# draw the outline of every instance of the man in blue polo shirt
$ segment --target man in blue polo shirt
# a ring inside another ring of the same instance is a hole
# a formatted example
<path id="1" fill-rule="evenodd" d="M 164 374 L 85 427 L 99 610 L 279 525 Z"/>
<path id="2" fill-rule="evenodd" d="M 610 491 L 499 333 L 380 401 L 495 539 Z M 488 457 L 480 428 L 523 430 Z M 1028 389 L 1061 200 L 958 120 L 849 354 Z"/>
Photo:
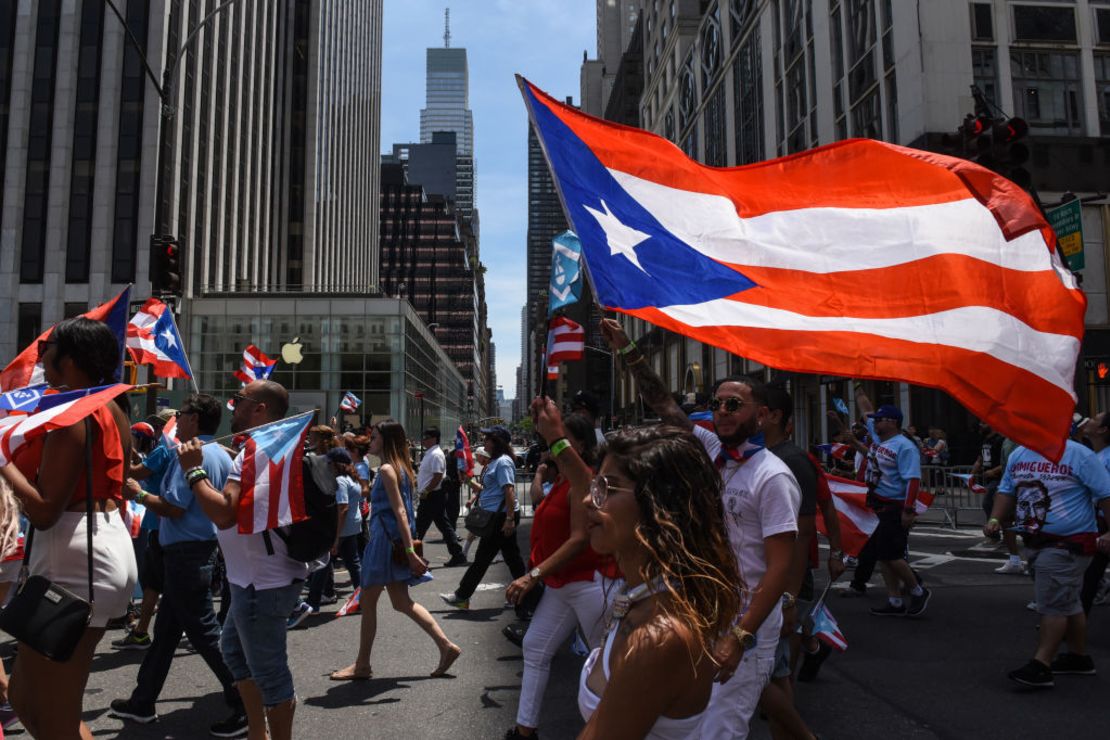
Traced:
<path id="1" fill-rule="evenodd" d="M 1069 439 L 1059 462 L 1054 462 L 1024 447 L 1018 447 L 1009 457 L 984 534 L 990 536 L 999 533 L 1003 522 L 1013 521 L 1013 528 L 1021 535 L 1028 550 L 1027 562 L 1034 575 L 1035 594 L 1040 623 L 1037 648 L 1033 658 L 1024 666 L 1007 674 L 1012 681 L 1031 687 L 1053 687 L 1053 674 L 1096 674 L 1094 662 L 1086 652 L 1086 617 L 1081 600 L 1084 573 L 1095 552 L 1110 553 L 1110 534 L 1098 535 L 1095 506 L 1110 519 L 1110 474 L 1097 455 L 1085 446 Z M 1057 650 L 1065 639 L 1069 650 L 1057 656 Z"/>
<path id="2" fill-rule="evenodd" d="M 156 720 L 155 706 L 182 635 L 186 636 L 219 680 L 232 715 L 210 727 L 210 733 L 217 737 L 238 737 L 246 735 L 247 723 L 241 698 L 222 656 L 219 643 L 220 630 L 213 608 L 211 588 L 214 555 L 216 550 L 216 527 L 202 510 L 186 480 L 176 455 L 172 455 L 161 483 L 159 495 L 140 494 L 135 498 L 161 517 L 159 540 L 164 564 L 164 580 L 161 604 L 155 620 L 152 643 L 139 670 L 136 687 L 129 698 L 111 701 L 111 716 L 147 723 Z M 221 420 L 221 403 L 207 394 L 195 394 L 186 399 L 177 417 L 177 437 L 182 443 L 194 439 L 211 442 Z M 202 466 L 215 486 L 222 488 L 232 465 L 231 457 L 217 444 L 204 444 Z"/>
<path id="3" fill-rule="evenodd" d="M 866 426 L 872 441 L 868 453 L 865 480 L 868 486 L 868 501 L 878 516 L 879 523 L 871 538 L 887 589 L 888 604 L 869 610 L 875 616 L 917 616 L 923 613 L 931 596 L 931 591 L 921 585 L 907 562 L 908 533 L 916 518 L 916 502 L 921 477 L 919 448 L 901 430 L 903 415 L 898 407 L 884 404 L 876 410 L 858 382 L 856 388 L 857 407 L 866 415 Z M 904 594 L 909 594 L 909 605 L 905 603 Z"/>

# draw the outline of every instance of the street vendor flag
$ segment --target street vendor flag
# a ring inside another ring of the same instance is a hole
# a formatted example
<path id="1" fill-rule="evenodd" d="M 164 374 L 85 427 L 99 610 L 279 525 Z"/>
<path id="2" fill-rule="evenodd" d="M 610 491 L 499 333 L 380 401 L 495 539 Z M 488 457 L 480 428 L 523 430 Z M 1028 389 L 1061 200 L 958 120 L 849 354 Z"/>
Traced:
<path id="1" fill-rule="evenodd" d="M 22 350 L 0 373 L 0 390 L 11 390 L 42 383 L 44 379 L 43 370 L 39 356 L 39 343 L 49 341 L 54 328 L 52 325 L 27 347 Z M 120 363 L 112 378 L 94 379 L 104 381 L 116 381 L 120 380 L 129 308 L 130 285 L 119 294 L 103 304 L 81 315 L 82 317 L 104 322 L 116 336 L 120 352 Z"/>
<path id="2" fill-rule="evenodd" d="M 826 475 L 837 514 L 843 552 L 857 557 L 878 524 L 878 517 L 866 504 L 867 486 L 859 482 L 836 476 Z M 816 523 L 819 532 L 827 537 L 828 531 L 820 507 L 818 507 Z"/>
<path id="3" fill-rule="evenodd" d="M 570 231 L 565 231 L 554 238 L 552 244 L 553 249 L 552 253 L 551 276 L 549 291 L 549 314 L 559 309 L 575 303 L 580 299 L 582 288 L 582 281 L 580 265 L 581 245 L 576 235 Z"/>
<path id="4" fill-rule="evenodd" d="M 302 464 L 307 433 L 315 410 L 258 427 L 250 432 L 242 453 L 241 486 L 238 516 L 238 533 L 254 534 L 307 519 L 303 496 L 303 473 Z"/>
<path id="5" fill-rule="evenodd" d="M 156 298 L 149 298 L 127 325 L 127 348 L 136 364 L 150 364 L 156 377 L 192 379 L 192 371 L 184 349 L 184 345 L 170 308 Z"/>
<path id="6" fill-rule="evenodd" d="M 1030 197 L 1015 184 L 972 162 L 870 140 L 841 141 L 779 159 L 733 168 L 711 168 L 687 158 L 675 145 L 653 134 L 599 120 L 557 101 L 522 79 L 521 89 L 572 229 L 581 240 L 583 259 L 601 305 L 782 370 L 904 381 L 945 390 L 997 431 L 1055 460 L 1062 454 L 1076 396 L 1072 389 L 1087 300 L 1055 252 L 1055 235 Z"/>
<path id="7" fill-rule="evenodd" d="M 250 344 L 245 349 L 242 356 L 241 367 L 233 374 L 246 385 L 255 380 L 268 379 L 276 366 L 277 360 L 269 357 L 254 345 Z"/>

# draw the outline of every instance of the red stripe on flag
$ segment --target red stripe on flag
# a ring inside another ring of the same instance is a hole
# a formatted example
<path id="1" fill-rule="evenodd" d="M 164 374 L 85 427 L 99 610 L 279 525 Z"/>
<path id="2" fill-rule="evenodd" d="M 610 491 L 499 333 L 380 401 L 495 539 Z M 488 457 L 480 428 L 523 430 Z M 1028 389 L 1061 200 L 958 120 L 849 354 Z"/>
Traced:
<path id="1" fill-rule="evenodd" d="M 283 525 L 280 520 L 280 509 L 283 485 L 284 472 L 284 461 L 280 464 L 275 464 L 271 459 L 267 461 L 268 476 L 268 500 L 267 523 L 266 529 L 273 529 Z"/>
<path id="2" fill-rule="evenodd" d="M 243 460 L 240 478 L 240 492 L 238 514 L 238 533 L 243 534 L 254 533 L 254 491 L 257 481 L 257 473 L 255 464 L 256 454 L 256 442 L 249 438 L 243 450 Z"/>
<path id="3" fill-rule="evenodd" d="M 308 518 L 304 501 L 303 468 L 303 444 L 298 444 L 296 451 L 288 456 L 286 462 L 288 469 L 286 477 L 288 481 L 288 495 L 290 512 L 293 524 Z"/>

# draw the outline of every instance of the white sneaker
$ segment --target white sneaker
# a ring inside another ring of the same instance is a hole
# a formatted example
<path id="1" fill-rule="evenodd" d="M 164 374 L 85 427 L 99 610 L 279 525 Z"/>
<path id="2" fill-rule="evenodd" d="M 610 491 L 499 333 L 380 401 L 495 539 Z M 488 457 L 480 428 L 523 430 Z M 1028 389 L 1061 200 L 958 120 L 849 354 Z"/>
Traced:
<path id="1" fill-rule="evenodd" d="M 1020 561 L 1009 560 L 1000 567 L 995 569 L 994 573 L 1003 574 L 1016 574 L 1020 575 L 1025 573 L 1025 564 Z"/>
<path id="2" fill-rule="evenodd" d="M 1038 607 L 1038 603 L 1034 600 L 1027 603 L 1026 608 L 1027 610 L 1036 612 Z"/>

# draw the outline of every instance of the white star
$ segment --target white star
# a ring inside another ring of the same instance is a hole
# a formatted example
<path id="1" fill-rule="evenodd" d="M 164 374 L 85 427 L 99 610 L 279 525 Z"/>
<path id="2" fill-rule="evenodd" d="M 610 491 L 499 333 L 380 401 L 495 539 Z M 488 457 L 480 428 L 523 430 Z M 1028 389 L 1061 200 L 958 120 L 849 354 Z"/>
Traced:
<path id="1" fill-rule="evenodd" d="M 610 210 L 606 203 L 602 199 L 601 204 L 604 214 L 587 206 L 583 206 L 597 221 L 606 234 L 607 241 L 612 255 L 621 254 L 644 273 L 648 274 L 639 261 L 634 248 L 650 236 L 622 223 Z"/>
<path id="2" fill-rule="evenodd" d="M 176 347 L 176 340 L 173 331 L 168 328 L 163 331 L 161 335 L 164 339 L 167 346 L 170 347 Z"/>

